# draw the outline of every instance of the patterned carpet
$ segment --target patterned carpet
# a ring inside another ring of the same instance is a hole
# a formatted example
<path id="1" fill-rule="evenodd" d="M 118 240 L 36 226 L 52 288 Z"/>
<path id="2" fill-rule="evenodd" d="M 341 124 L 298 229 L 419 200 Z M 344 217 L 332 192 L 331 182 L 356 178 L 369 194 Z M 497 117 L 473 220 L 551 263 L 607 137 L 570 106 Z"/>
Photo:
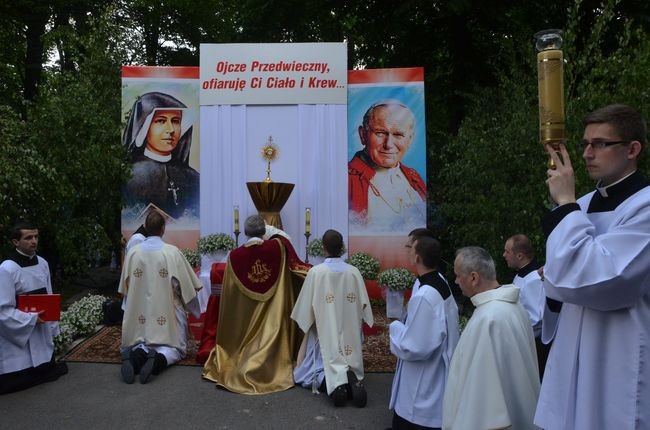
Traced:
<path id="1" fill-rule="evenodd" d="M 373 329 L 364 331 L 366 335 L 363 347 L 364 361 L 364 371 L 370 373 L 394 372 L 396 361 L 390 350 L 387 326 L 389 322 L 385 314 L 385 308 L 381 306 L 373 306 L 373 315 L 375 323 Z M 105 326 L 72 349 L 63 357 L 64 361 L 74 362 L 117 363 L 121 362 L 119 350 L 121 335 L 121 326 Z M 195 357 L 198 346 L 198 341 L 193 339 L 189 341 L 187 357 L 177 364 L 200 366 L 195 362 Z M 201 323 L 191 323 L 192 330 L 198 339 L 197 331 Z"/>

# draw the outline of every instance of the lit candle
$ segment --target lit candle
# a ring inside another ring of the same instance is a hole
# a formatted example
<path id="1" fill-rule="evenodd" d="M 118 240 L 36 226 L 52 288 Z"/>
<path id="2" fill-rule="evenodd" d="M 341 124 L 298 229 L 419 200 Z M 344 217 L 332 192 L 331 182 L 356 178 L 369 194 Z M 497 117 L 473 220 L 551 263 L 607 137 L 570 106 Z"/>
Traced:
<path id="1" fill-rule="evenodd" d="M 238 206 L 234 206 L 234 229 L 235 231 L 239 231 L 239 210 Z"/>
<path id="2" fill-rule="evenodd" d="M 311 221 L 311 212 L 310 208 L 306 208 L 305 217 L 305 233 L 310 233 Z"/>

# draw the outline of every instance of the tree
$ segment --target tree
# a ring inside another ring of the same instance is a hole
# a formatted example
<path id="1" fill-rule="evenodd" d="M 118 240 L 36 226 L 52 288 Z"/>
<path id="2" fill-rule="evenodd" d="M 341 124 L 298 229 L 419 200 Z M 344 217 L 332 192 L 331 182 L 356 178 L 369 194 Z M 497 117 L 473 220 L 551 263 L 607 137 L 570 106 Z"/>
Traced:
<path id="1" fill-rule="evenodd" d="M 41 228 L 44 249 L 54 268 L 59 264 L 66 274 L 81 273 L 97 258 L 105 259 L 110 255 L 111 241 L 115 247 L 120 241 L 119 215 L 121 199 L 120 184 L 126 180 L 129 171 L 120 141 L 120 67 L 122 54 L 114 42 L 120 35 L 105 16 L 89 20 L 90 32 L 75 41 L 79 49 L 73 59 L 76 70 L 50 75 L 41 86 L 40 94 L 35 104 L 29 108 L 27 122 L 8 115 L 2 123 L 2 131 L 9 140 L 8 151 L 3 151 L 2 166 L 8 173 L 8 185 L 0 189 L 0 200 L 9 210 L 2 220 L 4 233 L 14 219 L 28 217 Z"/>
<path id="2" fill-rule="evenodd" d="M 544 239 L 541 234 L 540 219 L 549 203 L 548 193 L 545 183 L 546 157 L 538 140 L 538 116 L 536 74 L 532 46 L 521 39 L 515 46 L 525 47 L 517 56 L 526 54 L 528 70 L 517 69 L 504 74 L 497 87 L 475 92 L 474 101 L 456 136 L 451 138 L 443 150 L 440 181 L 434 185 L 440 192 L 441 209 L 448 222 L 443 238 L 450 251 L 461 246 L 473 244 L 483 246 L 495 257 L 502 280 L 511 280 L 512 274 L 507 271 L 501 256 L 505 240 L 514 233 L 526 233 L 531 237 L 539 256 L 543 256 Z M 647 119 L 649 113 L 647 71 L 650 66 L 650 46 L 645 29 L 637 22 L 623 15 L 616 0 L 605 2 L 601 9 L 592 9 L 577 1 L 569 12 L 566 35 L 565 57 L 569 59 L 566 69 L 567 144 L 577 176 L 577 191 L 582 194 L 593 187 L 593 182 L 586 176 L 580 154 L 576 153 L 575 144 L 582 136 L 581 118 L 591 110 L 612 102 L 627 103 L 640 109 Z M 647 158 L 642 168 L 648 173 Z"/>

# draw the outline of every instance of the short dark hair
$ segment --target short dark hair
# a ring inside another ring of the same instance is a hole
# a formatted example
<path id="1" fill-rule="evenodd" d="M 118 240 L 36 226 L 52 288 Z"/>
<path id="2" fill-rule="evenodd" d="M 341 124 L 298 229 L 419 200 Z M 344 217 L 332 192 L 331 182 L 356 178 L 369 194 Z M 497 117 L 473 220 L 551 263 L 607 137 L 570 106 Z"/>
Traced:
<path id="1" fill-rule="evenodd" d="M 647 127 L 646 122 L 639 112 L 629 106 L 621 104 L 612 104 L 603 107 L 592 112 L 585 116 L 583 120 L 583 125 L 606 123 L 612 126 L 620 139 L 627 141 L 639 141 L 644 148 L 647 144 Z"/>
<path id="2" fill-rule="evenodd" d="M 530 240 L 526 235 L 522 234 L 515 234 L 507 240 L 511 240 L 512 244 L 512 251 L 515 253 L 523 253 L 525 257 L 532 260 L 535 256 L 534 249 Z"/>
<path id="3" fill-rule="evenodd" d="M 416 239 L 414 247 L 416 255 L 420 256 L 422 260 L 422 264 L 426 267 L 432 269 L 437 269 L 439 265 L 441 252 L 441 246 L 438 240 L 429 236 L 422 236 Z"/>
<path id="4" fill-rule="evenodd" d="M 10 240 L 20 240 L 22 237 L 22 230 L 36 230 L 38 227 L 34 224 L 28 221 L 23 220 L 15 223 L 12 227 L 10 231 Z"/>
<path id="5" fill-rule="evenodd" d="M 436 239 L 434 233 L 430 230 L 426 228 L 417 228 L 413 230 L 408 234 L 408 237 L 412 237 L 414 241 L 415 240 L 419 239 L 421 237 L 429 237 L 435 239 Z"/>
<path id="6" fill-rule="evenodd" d="M 146 218 L 144 226 L 149 235 L 154 236 L 160 236 L 163 234 L 165 226 L 165 218 L 159 211 L 155 210 L 149 213 Z"/>
<path id="7" fill-rule="evenodd" d="M 247 237 L 255 237 L 262 238 L 266 231 L 266 225 L 263 217 L 259 215 L 252 215 L 247 217 L 244 223 L 244 232 Z"/>
<path id="8" fill-rule="evenodd" d="M 342 236 L 337 230 L 329 229 L 323 234 L 322 239 L 323 246 L 326 252 L 331 256 L 336 257 L 340 256 L 343 248 L 343 240 Z"/>

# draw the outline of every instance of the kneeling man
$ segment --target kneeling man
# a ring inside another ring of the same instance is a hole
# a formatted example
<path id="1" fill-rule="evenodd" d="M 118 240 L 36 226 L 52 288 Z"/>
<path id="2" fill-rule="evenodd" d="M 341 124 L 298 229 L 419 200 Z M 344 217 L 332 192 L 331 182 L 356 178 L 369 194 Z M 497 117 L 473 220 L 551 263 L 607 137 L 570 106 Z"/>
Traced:
<path id="1" fill-rule="evenodd" d="M 364 407 L 367 400 L 366 391 L 361 381 L 364 377 L 362 347 L 362 320 L 372 327 L 373 318 L 368 296 L 363 279 L 358 269 L 344 262 L 340 257 L 343 246 L 342 234 L 334 230 L 327 230 L 322 239 L 323 247 L 328 257 L 325 262 L 310 269 L 291 316 L 307 335 L 302 345 L 306 345 L 306 353 L 300 358 L 294 373 L 295 382 L 306 387 L 311 387 L 314 392 L 319 386 L 328 393 L 336 406 L 344 406 L 350 394 L 356 407 Z"/>
<path id="2" fill-rule="evenodd" d="M 126 304 L 122 328 L 122 365 L 121 372 L 123 381 L 129 384 L 134 381 L 134 375 L 139 373 L 140 383 L 146 384 L 152 375 L 156 375 L 169 366 L 184 358 L 187 349 L 188 331 L 187 313 L 190 312 L 197 317 L 201 316 L 196 292 L 203 287 L 191 266 L 177 247 L 165 243 L 161 240 L 165 230 L 165 219 L 159 211 L 153 211 L 146 217 L 145 228 L 149 235 L 143 242 L 133 247 L 126 256 L 119 289 L 124 296 Z"/>

